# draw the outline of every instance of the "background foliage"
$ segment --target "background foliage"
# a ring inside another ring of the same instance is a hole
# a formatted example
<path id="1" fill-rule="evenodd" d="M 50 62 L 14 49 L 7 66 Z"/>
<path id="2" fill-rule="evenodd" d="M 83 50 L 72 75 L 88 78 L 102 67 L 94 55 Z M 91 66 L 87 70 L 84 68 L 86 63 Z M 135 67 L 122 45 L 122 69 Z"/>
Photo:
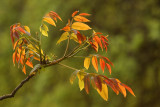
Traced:
<path id="1" fill-rule="evenodd" d="M 77 83 L 70 85 L 69 78 L 72 71 L 68 69 L 59 66 L 59 65 L 48 68 L 43 72 L 35 77 L 28 83 L 16 94 L 15 98 L 5 100 L 0 102 L 0 106 L 5 107 L 33 107 L 37 106 L 41 107 L 48 106 L 62 107 L 66 106 L 75 107 L 96 107 L 100 106 L 117 107 L 121 106 L 128 107 L 140 107 L 144 106 L 149 107 L 158 107 L 160 98 L 160 65 L 160 14 L 160 2 L 157 0 L 94 0 L 88 0 L 1 0 L 0 3 L 0 95 L 2 95 L 11 92 L 20 81 L 26 77 L 17 67 L 14 67 L 12 63 L 12 46 L 9 34 L 9 26 L 17 22 L 20 22 L 24 25 L 28 25 L 31 29 L 32 35 L 35 31 L 39 31 L 39 28 L 43 15 L 51 10 L 56 12 L 60 15 L 64 22 L 58 22 L 57 26 L 56 28 L 50 27 L 49 37 L 47 38 L 43 37 L 43 49 L 46 49 L 46 53 L 54 53 L 59 56 L 63 55 L 65 44 L 64 42 L 57 46 L 55 45 L 62 32 L 58 30 L 63 27 L 74 10 L 80 10 L 80 12 L 84 12 L 92 14 L 90 18 L 91 21 L 90 26 L 97 31 L 99 31 L 110 35 L 110 43 L 109 50 L 107 54 L 115 66 L 112 70 L 112 75 L 110 76 L 106 73 L 107 76 L 119 78 L 123 82 L 129 85 L 135 93 L 136 97 L 134 97 L 130 94 L 124 99 L 122 94 L 118 96 L 109 88 L 109 101 L 107 102 L 100 98 L 100 97 L 96 91 L 92 89 L 90 94 L 86 95 L 85 91 L 80 92 Z M 83 59 L 70 59 L 63 62 L 78 68 L 83 68 Z M 88 52 L 92 50 L 87 50 Z"/>

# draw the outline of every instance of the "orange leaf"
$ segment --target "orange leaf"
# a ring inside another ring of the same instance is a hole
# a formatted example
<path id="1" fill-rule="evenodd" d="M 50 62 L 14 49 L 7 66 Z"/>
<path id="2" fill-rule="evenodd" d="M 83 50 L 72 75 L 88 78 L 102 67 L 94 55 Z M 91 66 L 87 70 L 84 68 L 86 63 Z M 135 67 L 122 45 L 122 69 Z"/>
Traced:
<path id="1" fill-rule="evenodd" d="M 77 15 L 77 16 L 74 17 L 75 22 L 76 21 L 83 22 L 89 22 L 91 21 L 86 18 L 82 16 Z"/>
<path id="2" fill-rule="evenodd" d="M 126 90 L 124 86 L 119 83 L 118 82 L 119 89 L 120 87 L 120 91 L 124 96 L 125 98 L 126 96 Z"/>
<path id="3" fill-rule="evenodd" d="M 103 48 L 100 38 L 98 36 L 94 36 L 94 38 L 93 38 L 100 46 L 103 52 Z"/>
<path id="4" fill-rule="evenodd" d="M 76 11 L 72 13 L 72 17 L 73 17 L 80 11 Z"/>
<path id="5" fill-rule="evenodd" d="M 49 14 L 50 18 L 51 17 L 56 21 L 58 20 L 55 18 L 57 18 L 62 21 L 62 20 L 58 14 L 56 12 L 50 11 Z"/>
<path id="6" fill-rule="evenodd" d="M 14 51 L 12 58 L 13 56 L 12 60 L 13 58 L 13 63 L 15 66 L 15 53 Z"/>
<path id="7" fill-rule="evenodd" d="M 106 62 L 106 66 L 109 71 L 110 75 L 111 73 L 111 68 L 109 64 L 107 63 Z"/>
<path id="8" fill-rule="evenodd" d="M 100 61 L 100 65 L 103 72 L 104 73 L 105 66 L 105 62 L 101 57 Z"/>
<path id="9" fill-rule="evenodd" d="M 78 15 L 85 16 L 90 16 L 92 14 L 85 13 L 81 13 Z"/>
<path id="10" fill-rule="evenodd" d="M 25 75 L 26 73 L 26 69 L 24 65 L 22 70 L 24 73 Z"/>
<path id="11" fill-rule="evenodd" d="M 97 42 L 93 42 L 92 47 L 96 50 L 94 51 L 98 52 L 98 43 Z"/>
<path id="12" fill-rule="evenodd" d="M 84 78 L 84 87 L 87 94 L 89 94 L 89 89 L 90 83 L 90 79 L 88 75 L 87 74 Z"/>
<path id="13" fill-rule="evenodd" d="M 13 48 L 14 49 L 15 49 L 19 41 L 20 40 L 17 40 L 14 45 Z"/>
<path id="14" fill-rule="evenodd" d="M 98 65 L 97 58 L 98 57 L 94 56 L 92 58 L 92 64 L 96 71 L 98 72 Z"/>
<path id="15" fill-rule="evenodd" d="M 28 59 L 26 62 L 26 66 L 27 65 L 32 68 L 33 68 L 33 66 L 32 61 L 31 63 Z"/>
<path id="16" fill-rule="evenodd" d="M 124 86 L 134 97 L 135 95 L 132 89 L 128 86 L 122 83 L 123 87 Z"/>
<path id="17" fill-rule="evenodd" d="M 65 27 L 60 30 L 69 31 L 70 31 L 70 27 L 69 26 L 65 26 Z"/>

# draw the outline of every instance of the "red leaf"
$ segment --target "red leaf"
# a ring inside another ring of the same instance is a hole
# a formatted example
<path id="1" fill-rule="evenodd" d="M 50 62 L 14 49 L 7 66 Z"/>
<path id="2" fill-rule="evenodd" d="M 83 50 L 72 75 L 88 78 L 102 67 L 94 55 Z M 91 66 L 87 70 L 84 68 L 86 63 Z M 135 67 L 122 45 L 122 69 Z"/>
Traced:
<path id="1" fill-rule="evenodd" d="M 134 97 L 135 95 L 132 89 L 128 86 L 122 83 L 123 87 L 124 86 Z"/>
<path id="2" fill-rule="evenodd" d="M 57 18 L 62 21 L 62 20 L 58 14 L 56 12 L 50 11 L 49 14 L 50 18 L 51 17 L 56 21 L 58 20 L 55 18 Z"/>
<path id="3" fill-rule="evenodd" d="M 25 34 L 27 32 L 21 27 L 15 27 L 15 31 L 16 30 Z"/>
<path id="4" fill-rule="evenodd" d="M 102 85 L 101 78 L 99 76 L 95 76 L 94 79 L 95 84 L 97 88 L 101 91 L 102 89 Z"/>
<path id="5" fill-rule="evenodd" d="M 104 73 L 105 66 L 105 62 L 101 57 L 100 61 L 100 65 L 103 72 Z"/>
<path id="6" fill-rule="evenodd" d="M 98 36 L 94 36 L 93 40 L 97 42 L 100 46 L 103 51 L 103 47 L 100 39 Z"/>
<path id="7" fill-rule="evenodd" d="M 107 61 L 113 66 L 113 64 L 107 57 L 101 56 L 99 57 L 101 57 Z"/>
<path id="8" fill-rule="evenodd" d="M 106 39 L 104 40 L 108 41 L 107 37 L 106 37 L 102 35 L 101 34 L 101 38 Z"/>
<path id="9" fill-rule="evenodd" d="M 73 17 L 80 11 L 76 11 L 72 13 L 72 17 Z"/>
<path id="10" fill-rule="evenodd" d="M 87 74 L 84 78 L 84 87 L 87 94 L 89 94 L 89 89 L 90 83 L 90 79 L 88 75 Z"/>
<path id="11" fill-rule="evenodd" d="M 111 68 L 109 64 L 107 63 L 106 62 L 106 66 L 109 71 L 110 75 L 111 73 Z"/>
<path id="12" fill-rule="evenodd" d="M 107 45 L 106 47 L 107 43 L 104 39 L 105 38 L 101 38 L 103 45 L 107 53 Z"/>
<path id="13" fill-rule="evenodd" d="M 106 80 L 108 79 L 104 80 L 105 83 L 111 87 L 114 92 L 118 95 L 119 93 L 119 89 L 118 91 L 111 80 Z"/>

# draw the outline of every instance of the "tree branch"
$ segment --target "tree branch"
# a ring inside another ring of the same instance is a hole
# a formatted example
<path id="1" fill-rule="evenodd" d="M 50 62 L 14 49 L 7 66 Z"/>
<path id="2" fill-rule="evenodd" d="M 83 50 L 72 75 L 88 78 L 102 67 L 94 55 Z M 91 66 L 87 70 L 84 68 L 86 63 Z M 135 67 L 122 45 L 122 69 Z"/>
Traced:
<path id="1" fill-rule="evenodd" d="M 18 90 L 27 82 L 33 77 L 36 75 L 34 74 L 30 74 L 32 75 L 27 76 L 27 78 L 26 78 L 22 81 L 21 82 L 11 93 L 12 94 L 8 94 L 1 96 L 0 97 L 0 101 L 6 99 L 14 97 Z M 81 46 L 78 46 L 74 48 L 69 54 L 62 57 L 56 60 L 49 63 L 50 64 L 41 65 L 46 68 L 47 67 L 54 65 L 60 62 L 68 57 L 73 56 L 75 51 L 76 50 Z M 41 67 L 36 69 L 32 72 L 37 72 L 40 68 L 41 70 Z M 59 64 L 69 68 L 72 68 L 63 64 Z M 73 69 L 76 70 L 78 69 Z M 66 50 L 68 50 L 67 48 Z M 68 46 L 67 47 L 68 49 Z"/>
<path id="2" fill-rule="evenodd" d="M 16 93 L 25 83 L 31 79 L 34 75 L 30 75 L 25 79 L 13 90 L 11 94 L 7 94 L 0 97 L 0 100 L 4 100 L 5 99 L 14 97 Z"/>

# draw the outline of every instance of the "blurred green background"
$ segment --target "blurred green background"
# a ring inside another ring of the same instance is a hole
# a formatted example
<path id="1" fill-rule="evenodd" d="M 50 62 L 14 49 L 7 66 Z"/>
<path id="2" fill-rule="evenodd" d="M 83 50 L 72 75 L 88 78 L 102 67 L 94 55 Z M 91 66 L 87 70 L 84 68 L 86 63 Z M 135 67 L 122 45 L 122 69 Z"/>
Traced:
<path id="1" fill-rule="evenodd" d="M 114 67 L 112 69 L 112 76 L 108 72 L 104 73 L 109 77 L 114 77 L 120 79 L 124 83 L 130 86 L 135 93 L 136 97 L 133 97 L 129 92 L 125 99 L 122 94 L 117 96 L 109 87 L 109 98 L 107 102 L 103 100 L 92 87 L 89 95 L 87 95 L 84 90 L 80 92 L 77 81 L 72 86 L 69 82 L 69 78 L 72 72 L 71 70 L 58 65 L 48 68 L 36 76 L 22 87 L 18 92 L 14 98 L 3 100 L 5 101 L 0 101 L 0 107 L 100 107 L 104 106 L 109 107 L 159 107 L 160 103 L 160 0 L 0 0 L 0 96 L 11 92 L 26 76 L 18 68 L 13 66 L 12 59 L 12 55 L 13 51 L 10 36 L 9 26 L 13 24 L 19 22 L 23 25 L 28 25 L 30 28 L 33 35 L 38 31 L 44 14 L 52 10 L 58 13 L 63 20 L 63 23 L 59 21 L 56 28 L 51 26 L 50 27 L 49 38 L 43 37 L 43 48 L 47 54 L 54 53 L 59 57 L 63 54 L 66 43 L 64 42 L 57 46 L 56 42 L 62 33 L 59 29 L 65 26 L 67 20 L 75 10 L 92 14 L 89 18 L 91 21 L 90 26 L 97 31 L 99 31 L 109 35 L 110 45 L 107 54 L 104 54 L 114 63 Z M 83 59 L 68 59 L 68 60 L 62 62 L 64 63 L 80 69 L 83 68 Z M 89 72 L 95 72 L 92 66 Z M 91 53 L 94 51 L 88 50 L 86 51 Z M 84 51 L 83 55 L 86 55 Z"/>

